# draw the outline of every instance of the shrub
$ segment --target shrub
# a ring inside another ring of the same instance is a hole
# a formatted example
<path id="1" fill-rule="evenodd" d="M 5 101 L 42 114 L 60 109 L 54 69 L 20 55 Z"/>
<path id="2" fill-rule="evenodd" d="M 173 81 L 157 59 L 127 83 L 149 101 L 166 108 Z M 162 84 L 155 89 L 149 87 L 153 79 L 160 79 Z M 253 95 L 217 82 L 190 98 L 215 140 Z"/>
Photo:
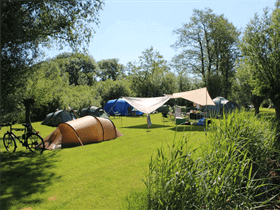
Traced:
<path id="1" fill-rule="evenodd" d="M 227 116 L 220 120 L 213 120 L 210 128 L 207 132 L 207 144 L 203 145 L 196 151 L 189 148 L 187 138 L 176 141 L 172 144 L 166 152 L 163 148 L 160 148 L 155 156 L 151 158 L 149 166 L 149 171 L 145 178 L 144 182 L 146 186 L 146 190 L 136 196 L 130 196 L 127 200 L 127 209 L 135 209 L 132 203 L 136 203 L 144 209 L 235 209 L 258 208 L 266 206 L 266 208 L 275 208 L 279 199 L 280 190 L 279 175 L 279 163 L 275 158 L 274 142 L 275 132 L 269 122 L 262 121 L 252 116 L 245 112 L 237 112 Z M 274 165 L 270 164 L 272 159 Z M 138 204 L 142 201 L 141 205 Z"/>

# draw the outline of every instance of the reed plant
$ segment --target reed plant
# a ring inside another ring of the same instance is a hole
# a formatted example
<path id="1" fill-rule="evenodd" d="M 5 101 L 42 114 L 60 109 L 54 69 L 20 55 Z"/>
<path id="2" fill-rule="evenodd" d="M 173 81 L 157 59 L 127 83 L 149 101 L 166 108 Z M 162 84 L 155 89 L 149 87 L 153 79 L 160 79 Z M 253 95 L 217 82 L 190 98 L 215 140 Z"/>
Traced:
<path id="1" fill-rule="evenodd" d="M 141 192 L 133 192 L 127 197 L 123 209 L 233 209 L 277 209 L 280 205 L 280 184 L 279 179 L 280 171 L 279 152 L 275 148 L 275 130 L 271 122 L 252 116 L 250 113 L 241 111 L 226 115 L 221 120 L 213 120 L 210 127 L 206 128 L 207 142 L 199 148 L 195 149 L 191 149 L 188 145 L 188 138 L 186 136 L 180 140 L 174 140 L 173 144 L 169 145 L 167 150 L 161 147 L 151 159 L 149 165 L 149 169 L 144 179 L 146 188 Z"/>

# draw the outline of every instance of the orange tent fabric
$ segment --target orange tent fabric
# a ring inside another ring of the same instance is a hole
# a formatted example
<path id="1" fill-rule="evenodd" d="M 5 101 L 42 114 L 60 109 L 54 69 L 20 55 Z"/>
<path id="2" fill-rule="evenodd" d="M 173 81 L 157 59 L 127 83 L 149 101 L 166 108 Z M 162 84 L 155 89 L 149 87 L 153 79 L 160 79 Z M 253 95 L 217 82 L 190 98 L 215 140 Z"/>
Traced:
<path id="1" fill-rule="evenodd" d="M 85 117 L 59 124 L 55 131 L 54 131 L 48 136 L 44 140 L 45 148 L 50 150 L 55 149 L 67 147 L 77 146 L 86 144 L 99 142 L 114 139 L 123 135 L 123 134 L 118 131 L 115 126 L 111 120 L 97 117 L 89 116 L 85 116 Z"/>

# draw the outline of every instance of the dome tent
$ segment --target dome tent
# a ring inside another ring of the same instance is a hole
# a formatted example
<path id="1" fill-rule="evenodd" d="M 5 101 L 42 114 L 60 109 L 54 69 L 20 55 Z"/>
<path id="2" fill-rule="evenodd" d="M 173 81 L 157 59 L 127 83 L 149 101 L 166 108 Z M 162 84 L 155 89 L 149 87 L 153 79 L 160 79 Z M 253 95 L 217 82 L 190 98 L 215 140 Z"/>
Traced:
<path id="1" fill-rule="evenodd" d="M 83 117 L 88 115 L 93 116 L 99 117 L 107 119 L 109 119 L 109 115 L 106 112 L 106 111 L 101 108 L 99 108 L 95 106 L 91 106 L 87 108 L 83 108 L 81 111 L 79 115 L 81 116 L 79 117 Z"/>
<path id="2" fill-rule="evenodd" d="M 77 118 L 71 112 L 64 110 L 58 110 L 58 111 L 51 113 L 49 113 L 41 124 L 44 125 L 53 126 L 51 127 L 56 127 L 61 123 L 67 122 Z"/>
<path id="3" fill-rule="evenodd" d="M 55 131 L 54 131 L 48 136 L 44 140 L 45 148 L 50 150 L 68 147 L 78 146 L 93 143 L 114 139 L 123 135 L 123 134 L 118 131 L 115 126 L 113 122 L 108 119 L 90 116 L 86 116 L 81 118 L 64 123 L 59 124 Z"/>
<path id="4" fill-rule="evenodd" d="M 213 101 L 215 104 L 215 106 L 209 106 L 209 105 L 202 107 L 201 111 L 209 113 L 208 114 L 208 116 L 213 117 L 217 117 L 223 115 L 223 113 L 228 114 L 226 113 L 230 113 L 236 109 L 238 109 L 240 108 L 238 104 L 236 102 L 227 100 L 223 97 L 217 97 L 213 99 Z"/>

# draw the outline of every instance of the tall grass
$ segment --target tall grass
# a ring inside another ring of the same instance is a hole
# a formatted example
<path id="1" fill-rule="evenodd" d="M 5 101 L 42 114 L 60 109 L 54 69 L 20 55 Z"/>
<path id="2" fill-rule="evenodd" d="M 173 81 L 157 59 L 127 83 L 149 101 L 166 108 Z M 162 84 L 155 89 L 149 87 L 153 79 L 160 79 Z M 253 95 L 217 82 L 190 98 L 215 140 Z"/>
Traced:
<path id="1" fill-rule="evenodd" d="M 271 123 L 254 117 L 248 113 L 244 112 L 238 112 L 226 116 L 219 121 L 213 121 L 207 133 L 207 143 L 202 146 L 196 151 L 188 147 L 188 140 L 186 137 L 170 145 L 167 150 L 160 148 L 155 155 L 151 159 L 149 165 L 149 170 L 144 180 L 146 187 L 145 191 L 133 192 L 127 197 L 124 205 L 124 209 L 247 209 L 262 208 L 271 209 L 280 207 L 280 184 L 279 180 L 280 168 L 279 160 L 276 154 L 280 151 L 275 151 L 274 147 L 275 131 Z"/>

